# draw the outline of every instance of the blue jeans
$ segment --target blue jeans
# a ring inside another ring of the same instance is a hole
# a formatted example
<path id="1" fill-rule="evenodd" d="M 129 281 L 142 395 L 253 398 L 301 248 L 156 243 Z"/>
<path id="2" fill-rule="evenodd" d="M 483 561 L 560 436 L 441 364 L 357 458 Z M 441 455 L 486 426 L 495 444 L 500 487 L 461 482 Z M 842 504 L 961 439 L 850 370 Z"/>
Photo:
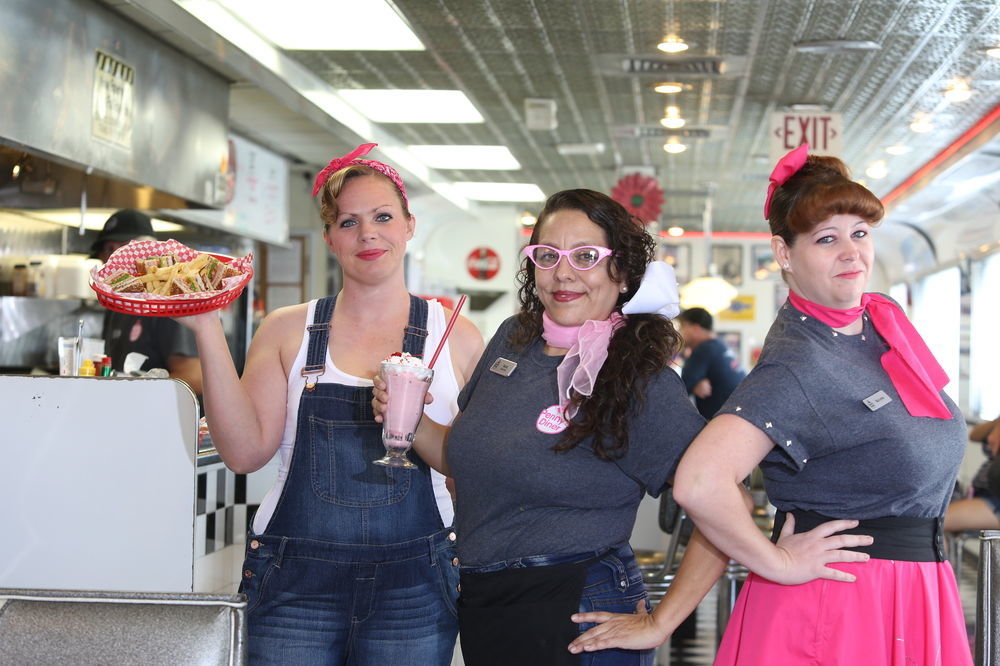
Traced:
<path id="1" fill-rule="evenodd" d="M 617 613 L 634 613 L 637 603 L 645 599 L 647 612 L 651 612 L 651 607 L 647 599 L 642 575 L 630 546 L 626 544 L 607 551 L 567 555 L 544 555 L 519 558 L 473 567 L 462 567 L 463 572 L 480 573 L 528 567 L 557 565 L 585 561 L 603 555 L 601 559 L 588 568 L 579 606 L 579 612 L 603 611 Z M 581 666 L 652 666 L 654 661 L 654 650 L 636 650 L 609 649 L 596 652 L 582 653 L 580 659 Z M 579 624 L 580 634 L 591 628 L 594 624 Z"/>
<path id="2" fill-rule="evenodd" d="M 634 613 L 638 602 L 644 599 L 647 612 L 651 612 L 651 607 L 646 596 L 644 581 L 630 546 L 626 544 L 616 549 L 589 567 L 580 603 L 580 612 L 603 611 L 615 613 Z M 654 650 L 641 650 L 608 649 L 600 651 L 581 654 L 581 666 L 652 666 L 654 662 Z M 581 634 L 596 625 L 585 623 L 579 625 Z"/>
<path id="3" fill-rule="evenodd" d="M 241 589 L 248 597 L 249 662 L 253 664 L 340 665 L 384 664 L 421 666 L 450 663 L 455 643 L 458 569 L 452 544 L 444 533 L 389 547 L 337 544 L 298 539 L 270 538 L 265 535 L 250 535 Z"/>

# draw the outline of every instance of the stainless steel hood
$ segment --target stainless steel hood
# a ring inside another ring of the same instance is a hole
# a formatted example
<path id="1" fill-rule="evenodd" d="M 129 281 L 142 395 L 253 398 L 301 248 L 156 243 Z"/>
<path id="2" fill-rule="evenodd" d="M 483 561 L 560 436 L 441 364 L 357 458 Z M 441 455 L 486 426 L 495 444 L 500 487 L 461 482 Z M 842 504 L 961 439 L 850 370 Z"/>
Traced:
<path id="1" fill-rule="evenodd" d="M 190 205 L 214 207 L 221 203 L 218 174 L 225 169 L 228 152 L 228 81 L 100 4 L 87 0 L 5 0 L 0 6 L 0 144 L 9 147 L 0 153 L 0 207 L 55 207 L 78 206 L 84 189 L 90 205 L 149 208 L 181 208 Z M 13 179 L 12 168 L 21 160 L 25 168 Z"/>
<path id="2" fill-rule="evenodd" d="M 186 199 L 169 194 L 147 185 L 138 185 L 97 171 L 87 174 L 83 167 L 43 156 L 25 149 L 15 149 L 0 145 L 0 208 L 19 209 L 60 209 L 80 207 L 86 191 L 86 205 L 91 208 L 133 208 L 146 210 L 160 208 L 169 209 L 189 207 L 189 203 Z"/>

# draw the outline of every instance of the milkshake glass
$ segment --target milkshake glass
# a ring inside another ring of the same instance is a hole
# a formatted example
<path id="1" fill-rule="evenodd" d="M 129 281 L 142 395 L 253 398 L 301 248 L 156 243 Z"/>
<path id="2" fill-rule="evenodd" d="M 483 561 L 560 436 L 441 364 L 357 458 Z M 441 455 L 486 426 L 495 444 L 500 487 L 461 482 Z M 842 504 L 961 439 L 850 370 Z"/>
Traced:
<path id="1" fill-rule="evenodd" d="M 408 354 L 403 354 L 382 362 L 380 374 L 387 387 L 388 401 L 387 408 L 383 415 L 383 443 L 387 454 L 373 463 L 381 465 L 404 468 L 417 468 L 414 464 L 407 459 L 406 453 L 412 445 L 415 431 L 423 413 L 424 399 L 433 377 L 433 370 L 424 366 L 421 360 Z"/>

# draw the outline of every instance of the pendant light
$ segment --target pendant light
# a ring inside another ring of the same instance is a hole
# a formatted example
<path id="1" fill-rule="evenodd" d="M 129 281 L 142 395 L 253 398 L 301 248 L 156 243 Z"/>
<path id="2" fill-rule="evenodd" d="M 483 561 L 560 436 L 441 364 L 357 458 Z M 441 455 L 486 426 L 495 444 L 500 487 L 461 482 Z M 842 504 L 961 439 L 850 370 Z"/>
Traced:
<path id="1" fill-rule="evenodd" d="M 677 54 L 686 51 L 689 47 L 687 43 L 677 35 L 674 25 L 673 6 L 673 0 L 669 0 L 666 4 L 667 12 L 665 31 L 665 35 L 661 41 L 657 46 L 658 49 L 669 54 Z"/>
<path id="2" fill-rule="evenodd" d="M 679 107 L 672 105 L 665 107 L 664 115 L 660 122 L 661 125 L 669 129 L 678 129 L 684 126 L 686 123 L 685 119 L 681 117 Z"/>
<path id="3" fill-rule="evenodd" d="M 711 236 L 712 200 L 710 196 L 706 201 L 703 216 L 704 238 L 704 248 L 706 256 L 707 274 L 688 283 L 680 289 L 680 303 L 682 308 L 701 307 L 713 315 L 728 308 L 733 300 L 738 294 L 737 289 L 723 278 L 716 275 L 716 268 L 711 261 Z"/>

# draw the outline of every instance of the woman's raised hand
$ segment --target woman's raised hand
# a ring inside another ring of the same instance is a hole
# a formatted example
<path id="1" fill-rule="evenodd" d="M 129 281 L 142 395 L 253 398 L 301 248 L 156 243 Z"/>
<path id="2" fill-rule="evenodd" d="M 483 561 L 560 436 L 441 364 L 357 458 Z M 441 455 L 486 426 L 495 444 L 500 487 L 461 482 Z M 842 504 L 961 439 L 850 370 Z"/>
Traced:
<path id="1" fill-rule="evenodd" d="M 616 648 L 640 650 L 654 648 L 662 644 L 668 635 L 657 625 L 652 616 L 646 609 L 646 599 L 638 601 L 634 614 L 599 612 L 576 613 L 571 616 L 572 621 L 579 623 L 597 623 L 597 626 L 591 628 L 582 634 L 571 643 L 568 648 L 571 653 L 591 652 L 611 648 Z"/>
<path id="2" fill-rule="evenodd" d="M 212 326 L 216 326 L 221 320 L 221 311 L 212 311 L 191 315 L 173 317 L 173 319 L 183 326 L 191 330 L 196 333 L 200 330 Z"/>
<path id="3" fill-rule="evenodd" d="M 832 563 L 845 562 L 866 562 L 869 558 L 869 554 L 842 549 L 871 545 L 874 540 L 872 536 L 836 533 L 858 526 L 857 520 L 833 520 L 822 524 L 811 530 L 798 534 L 794 534 L 794 515 L 788 514 L 776 545 L 782 560 L 782 566 L 774 572 L 760 572 L 763 576 L 775 582 L 788 585 L 800 584 L 819 578 L 853 583 L 856 577 L 849 573 L 827 566 Z"/>

